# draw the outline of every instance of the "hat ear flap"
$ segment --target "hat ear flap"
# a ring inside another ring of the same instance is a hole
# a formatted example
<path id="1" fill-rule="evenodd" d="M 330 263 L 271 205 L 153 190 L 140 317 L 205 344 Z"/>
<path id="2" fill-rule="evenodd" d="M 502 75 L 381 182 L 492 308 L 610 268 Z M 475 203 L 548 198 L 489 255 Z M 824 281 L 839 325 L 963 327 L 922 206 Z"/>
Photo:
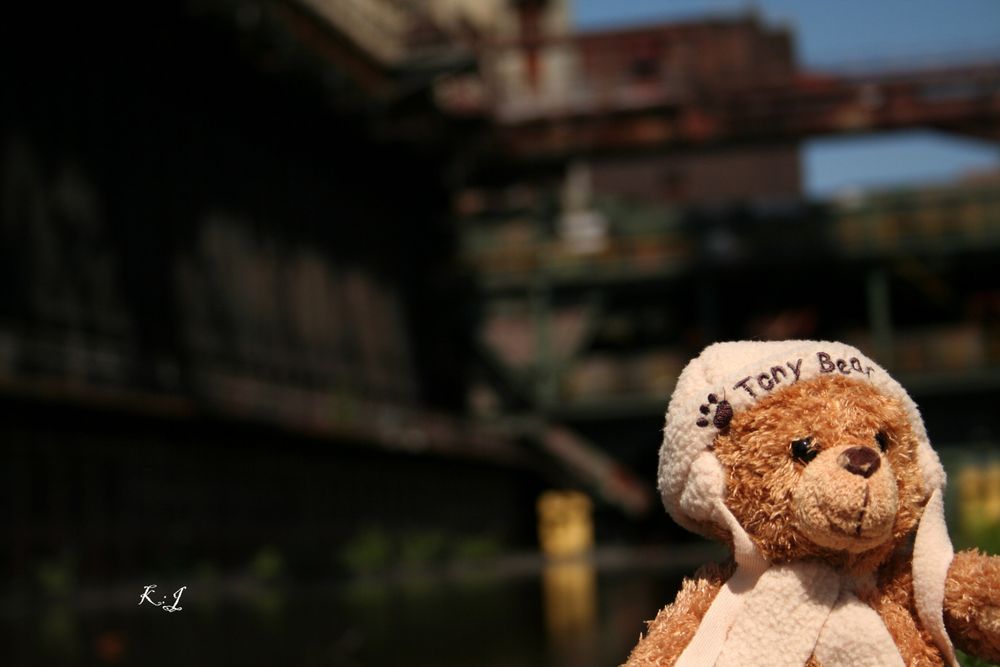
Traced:
<path id="1" fill-rule="evenodd" d="M 748 534 L 725 504 L 725 472 L 721 463 L 711 450 L 704 450 L 695 459 L 691 466 L 687 483 L 681 495 L 680 506 L 685 515 L 699 521 L 714 523 L 728 530 L 733 540 L 734 557 L 738 565 L 759 573 L 766 569 L 768 563 L 759 549 L 752 541 Z"/>
<path id="2" fill-rule="evenodd" d="M 725 497 L 725 472 L 720 462 L 712 451 L 707 449 L 699 453 L 692 462 L 688 472 L 686 483 L 681 492 L 679 506 L 685 516 L 695 521 L 719 524 L 722 518 L 718 514 L 717 504 Z"/>
<path id="3" fill-rule="evenodd" d="M 942 653 L 946 663 L 952 667 L 958 667 L 953 647 L 944 625 L 943 606 L 947 576 L 954 552 L 948 533 L 945 518 L 942 487 L 936 487 L 932 493 L 924 509 L 916 533 L 912 562 L 914 601 L 920 619 Z"/>
<path id="4" fill-rule="evenodd" d="M 736 571 L 719 591 L 699 624 L 697 632 L 676 662 L 675 667 L 697 667 L 715 664 L 725 644 L 727 633 L 742 612 L 745 600 L 769 565 L 762 553 L 725 504 L 725 475 L 722 465 L 712 451 L 707 450 L 700 453 L 691 466 L 691 478 L 680 503 L 686 512 L 697 512 L 701 520 L 710 520 L 728 529 L 733 539 L 734 559 L 737 564 Z"/>

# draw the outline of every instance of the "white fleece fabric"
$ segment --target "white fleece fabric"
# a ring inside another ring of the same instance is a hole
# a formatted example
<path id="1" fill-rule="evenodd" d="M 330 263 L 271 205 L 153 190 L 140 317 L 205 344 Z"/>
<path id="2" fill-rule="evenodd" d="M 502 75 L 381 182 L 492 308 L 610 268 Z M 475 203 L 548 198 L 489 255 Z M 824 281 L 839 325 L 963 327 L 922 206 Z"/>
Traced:
<path id="1" fill-rule="evenodd" d="M 954 553 L 947 531 L 945 520 L 942 488 L 936 488 L 926 506 L 915 539 L 912 568 L 914 585 L 914 602 L 922 621 L 943 653 L 945 661 L 950 667 L 958 667 L 957 659 L 944 625 L 943 614 L 943 604 L 947 575 Z"/>
<path id="2" fill-rule="evenodd" d="M 942 611 L 945 580 L 953 553 L 944 520 L 943 505 L 944 470 L 930 445 L 917 407 L 907 393 L 886 371 L 851 346 L 828 341 L 723 342 L 708 347 L 682 371 L 667 410 L 658 481 L 665 508 L 678 523 L 698 533 L 706 522 L 721 526 L 733 535 L 737 570 L 716 596 L 696 634 L 677 662 L 678 667 L 729 665 L 802 665 L 814 651 L 824 667 L 847 665 L 902 665 L 901 659 L 879 615 L 854 596 L 849 583 L 823 572 L 822 565 L 802 563 L 771 568 L 725 505 L 725 473 L 710 447 L 729 410 L 735 413 L 792 384 L 827 374 L 838 374 L 870 384 L 903 403 L 918 443 L 918 457 L 928 501 L 918 528 L 913 561 L 913 582 L 918 614 L 950 666 L 958 665 L 943 622 Z"/>
<path id="3" fill-rule="evenodd" d="M 769 565 L 757 547 L 720 498 L 715 498 L 714 515 L 732 532 L 734 545 L 734 559 L 738 565 L 735 573 L 720 589 L 702 620 L 697 632 L 676 662 L 674 667 L 699 667 L 703 665 L 715 665 L 719 656 L 725 645 L 727 636 L 736 619 L 742 615 L 749 593 L 754 590 L 762 574 L 767 570 Z M 706 468 L 711 468 L 718 474 L 722 474 L 722 466 L 714 455 L 708 456 L 704 452 L 697 462 Z"/>
<path id="4" fill-rule="evenodd" d="M 730 629 L 715 667 L 743 667 L 747 665 L 769 665 L 773 667 L 801 667 L 812 654 L 819 634 L 840 592 L 840 579 L 830 568 L 818 563 L 797 563 L 770 567 L 760 578 L 745 602 L 744 609 Z"/>
<path id="5" fill-rule="evenodd" d="M 878 614 L 847 588 L 842 588 L 840 594 L 819 635 L 814 652 L 822 667 L 906 667 L 893 639 Z"/>
<path id="6" fill-rule="evenodd" d="M 802 667 L 813 653 L 824 667 L 904 667 L 904 663 L 888 630 L 876 612 L 854 595 L 855 580 L 842 575 L 823 563 L 799 562 L 769 567 L 762 573 L 754 573 L 742 568 L 723 586 L 703 620 L 696 634 L 676 663 L 677 667 L 708 665 L 719 667 L 767 666 L 772 667 Z"/>

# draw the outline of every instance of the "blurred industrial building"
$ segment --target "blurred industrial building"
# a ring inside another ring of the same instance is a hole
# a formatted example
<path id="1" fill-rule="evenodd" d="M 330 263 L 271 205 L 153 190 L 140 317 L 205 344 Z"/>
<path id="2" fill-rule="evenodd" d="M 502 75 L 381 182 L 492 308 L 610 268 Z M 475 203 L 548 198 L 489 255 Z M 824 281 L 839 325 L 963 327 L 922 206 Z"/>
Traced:
<path id="1" fill-rule="evenodd" d="M 998 526 L 1000 412 L 1000 173 L 975 174 L 960 182 L 811 201 L 803 195 L 799 143 L 809 137 L 921 127 L 1000 141 L 1000 61 L 846 73 L 803 71 L 795 62 L 792 33 L 749 15 L 575 34 L 567 0 L 190 0 L 110 8 L 22 9 L 3 27 L 0 123 L 0 462 L 3 471 L 0 570 L 16 664 L 131 664 L 163 631 L 118 611 L 112 593 L 98 598 L 111 610 L 89 625 L 67 610 L 76 591 L 162 577 L 205 590 L 235 573 L 258 584 L 331 580 L 361 582 L 335 610 L 251 595 L 264 626 L 286 628 L 245 650 L 204 642 L 210 662 L 291 663 L 389 664 L 401 645 L 423 664 L 607 664 L 621 659 L 662 592 L 623 572 L 646 568 L 669 590 L 684 559 L 669 549 L 654 552 L 653 567 L 634 546 L 677 544 L 689 539 L 660 512 L 653 481 L 662 413 L 681 365 L 712 340 L 830 338 L 857 344 L 895 373 L 921 406 L 933 440 L 958 477 L 954 508 L 967 540 L 981 544 Z M 632 548 L 603 553 L 612 580 L 573 560 L 560 569 L 512 556 L 536 550 L 536 499 L 547 488 L 571 488 L 593 497 L 548 495 L 548 516 L 568 517 L 560 543 Z M 383 580 L 453 581 L 471 562 L 536 576 L 502 588 L 420 590 L 407 602 L 371 587 Z M 38 634 L 22 606 L 39 595 L 65 603 L 43 614 Z M 509 624 L 515 637 L 478 640 L 477 627 Z M 326 612 L 333 628 L 314 637 L 297 628 Z M 471 639 L 436 648 L 434 627 Z M 392 609 L 403 629 L 381 620 Z"/>

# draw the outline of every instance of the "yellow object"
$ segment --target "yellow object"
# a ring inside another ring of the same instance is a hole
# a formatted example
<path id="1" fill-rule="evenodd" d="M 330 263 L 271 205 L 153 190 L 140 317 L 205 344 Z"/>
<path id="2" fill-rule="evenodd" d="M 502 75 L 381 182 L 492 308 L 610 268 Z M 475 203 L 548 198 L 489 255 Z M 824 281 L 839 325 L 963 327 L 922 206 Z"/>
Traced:
<path id="1" fill-rule="evenodd" d="M 958 475 L 958 487 L 960 502 L 961 525 L 966 534 L 974 536 L 986 529 L 996 529 L 1000 524 L 1000 462 L 994 462 L 987 466 L 970 465 L 963 468 Z"/>
<path id="2" fill-rule="evenodd" d="M 593 561 L 587 557 L 594 544 L 591 501 L 584 493 L 570 491 L 547 491 L 540 496 L 537 503 L 539 541 L 547 560 L 542 573 L 542 583 L 546 626 L 555 666 L 588 664 L 596 651 L 595 640 L 597 636 L 597 590 L 596 571 Z"/>
<path id="3" fill-rule="evenodd" d="M 593 547 L 594 537 L 592 518 L 592 503 L 585 494 L 573 491 L 547 491 L 540 496 L 537 503 L 539 541 L 543 553 L 550 558 L 568 558 L 586 553 Z"/>

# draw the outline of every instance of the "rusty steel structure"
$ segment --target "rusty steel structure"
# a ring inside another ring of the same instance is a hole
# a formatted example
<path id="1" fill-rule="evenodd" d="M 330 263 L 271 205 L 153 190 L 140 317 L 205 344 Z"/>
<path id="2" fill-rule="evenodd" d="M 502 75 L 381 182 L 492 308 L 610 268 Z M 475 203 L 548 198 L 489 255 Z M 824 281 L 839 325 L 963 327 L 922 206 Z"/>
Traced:
<path id="1" fill-rule="evenodd" d="M 429 88 L 443 116 L 486 120 L 487 143 L 500 159 L 556 159 L 599 153 L 629 154 L 754 143 L 792 143 L 816 136 L 884 131 L 920 127 L 993 140 L 1000 140 L 1000 57 L 984 57 L 964 62 L 854 66 L 848 71 L 803 69 L 795 60 L 793 33 L 765 24 L 755 15 L 689 21 L 607 31 L 547 33 L 539 25 L 546 2 L 512 3 L 509 9 L 521 31 L 514 37 L 436 24 L 428 2 L 391 0 L 363 3 L 347 0 L 291 0 L 266 5 L 269 17 L 319 63 L 324 63 L 380 101 L 390 101 L 417 85 Z"/>
<path id="2" fill-rule="evenodd" d="M 574 154 L 621 153 L 759 142 L 795 142 L 814 136 L 922 127 L 995 140 L 1000 139 L 1000 59 L 979 59 L 975 62 L 886 67 L 875 64 L 869 69 L 844 72 L 804 70 L 795 63 L 788 31 L 767 27 L 752 17 L 563 36 L 487 45 L 479 51 L 483 81 L 489 92 L 481 112 L 494 119 L 497 149 L 513 159 L 558 158 Z M 533 73 L 530 86 L 517 86 L 518 58 L 525 76 L 537 69 L 539 54 L 549 54 L 548 86 Z"/>
<path id="3" fill-rule="evenodd" d="M 714 91 L 682 101 L 654 100 L 641 108 L 598 107 L 498 124 L 496 141 L 511 158 L 552 158 L 574 153 L 644 151 L 764 141 L 792 142 L 823 135 L 858 133 L 922 127 L 1000 141 L 1000 62 L 970 65 L 858 75 L 802 74 L 785 83 Z"/>

